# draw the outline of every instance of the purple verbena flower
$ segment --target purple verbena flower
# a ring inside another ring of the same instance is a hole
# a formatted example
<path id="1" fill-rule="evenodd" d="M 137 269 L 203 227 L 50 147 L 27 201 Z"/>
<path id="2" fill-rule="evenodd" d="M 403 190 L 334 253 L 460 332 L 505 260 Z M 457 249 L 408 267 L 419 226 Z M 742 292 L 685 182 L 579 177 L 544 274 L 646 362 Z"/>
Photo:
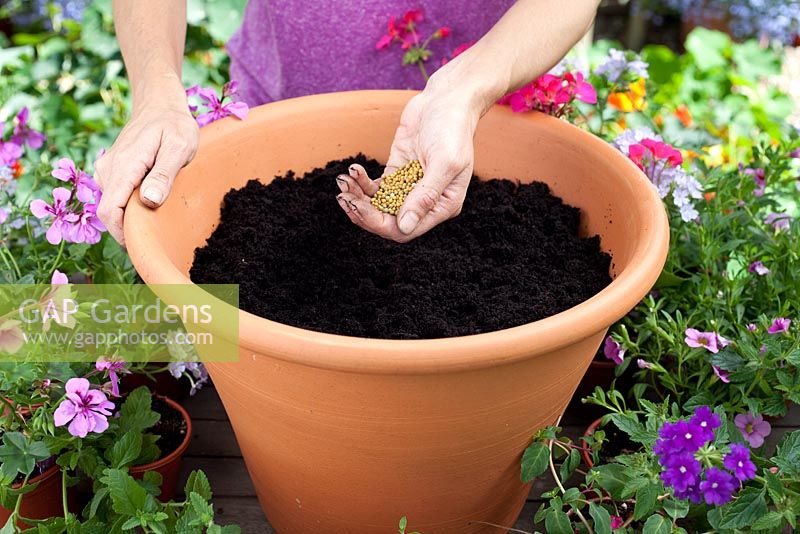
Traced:
<path id="1" fill-rule="evenodd" d="M 714 332 L 702 332 L 692 328 L 687 328 L 685 331 L 685 342 L 689 347 L 698 348 L 704 348 L 710 352 L 715 353 L 719 352 L 718 343 L 718 335 Z"/>
<path id="2" fill-rule="evenodd" d="M 712 441 L 714 438 L 714 430 L 720 427 L 721 423 L 720 417 L 707 406 L 700 406 L 695 409 L 694 414 L 689 421 L 689 423 L 692 427 L 700 429 L 702 436 L 706 442 Z"/>
<path id="3" fill-rule="evenodd" d="M 725 471 L 716 467 L 710 467 L 705 472 L 705 478 L 700 484 L 700 490 L 706 503 L 710 505 L 721 506 L 729 502 L 738 486 L 736 480 L 732 475 Z"/>
<path id="4" fill-rule="evenodd" d="M 616 341 L 610 336 L 605 339 L 604 348 L 604 354 L 606 358 L 612 361 L 617 365 L 621 365 L 624 359 L 625 349 Z"/>
<path id="5" fill-rule="evenodd" d="M 21 146 L 26 145 L 30 148 L 35 150 L 41 148 L 46 138 L 44 134 L 32 129 L 28 124 L 29 108 L 23 107 L 16 117 L 16 123 L 11 141 Z"/>
<path id="6" fill-rule="evenodd" d="M 787 332 L 791 324 L 791 320 L 787 318 L 782 317 L 778 317 L 773 320 L 772 324 L 768 327 L 767 332 L 770 334 L 775 334 Z"/>
<path id="7" fill-rule="evenodd" d="M 733 473 L 736 478 L 740 481 L 752 480 L 756 476 L 756 465 L 751 461 L 750 451 L 747 447 L 741 444 L 735 443 L 730 445 L 730 452 L 724 457 L 723 462 L 724 467 Z"/>
<path id="8" fill-rule="evenodd" d="M 691 452 L 686 451 L 675 454 L 669 455 L 665 460 L 663 464 L 664 468 L 661 473 L 661 478 L 665 485 L 669 486 L 678 491 L 686 491 L 689 487 L 694 486 L 699 482 L 702 466 Z"/>
<path id="9" fill-rule="evenodd" d="M 734 422 L 737 428 L 741 431 L 744 438 L 752 448 L 757 448 L 762 446 L 766 437 L 771 433 L 771 425 L 760 415 L 755 415 L 749 412 L 745 414 L 739 414 L 734 418 Z"/>
<path id="10" fill-rule="evenodd" d="M 755 261 L 750 264 L 748 268 L 748 272 L 762 276 L 769 274 L 770 270 L 764 265 L 762 261 Z"/>
<path id="11" fill-rule="evenodd" d="M 90 382 L 84 378 L 71 378 L 65 385 L 66 397 L 60 404 L 54 413 L 54 420 L 55 426 L 63 426 L 69 423 L 68 432 L 73 436 L 84 438 L 89 432 L 102 433 L 108 428 L 107 418 L 114 406 L 101 391 L 90 389 Z"/>
<path id="12" fill-rule="evenodd" d="M 702 493 L 701 495 L 699 484 L 686 488 L 684 491 L 674 490 L 673 495 L 678 499 L 683 500 L 687 499 L 694 504 L 698 504 L 702 503 Z"/>
<path id="13" fill-rule="evenodd" d="M 53 245 L 58 244 L 64 239 L 68 240 L 68 236 L 71 226 L 79 219 L 78 215 L 69 210 L 67 205 L 73 194 L 68 190 L 61 187 L 55 187 L 52 192 L 54 200 L 52 206 L 42 200 L 38 199 L 33 200 L 30 205 L 30 209 L 32 213 L 36 218 L 41 219 L 49 217 L 54 217 L 51 225 L 46 234 L 47 241 Z"/>

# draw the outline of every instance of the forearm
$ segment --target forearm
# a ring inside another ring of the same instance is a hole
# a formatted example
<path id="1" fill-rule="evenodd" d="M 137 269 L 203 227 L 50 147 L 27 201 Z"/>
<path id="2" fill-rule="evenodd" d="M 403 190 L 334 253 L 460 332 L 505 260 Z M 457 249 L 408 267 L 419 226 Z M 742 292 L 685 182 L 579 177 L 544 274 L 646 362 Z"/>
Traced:
<path id="1" fill-rule="evenodd" d="M 113 0 L 113 8 L 115 27 L 132 89 L 134 112 L 147 102 L 156 98 L 168 105 L 185 103 L 185 96 L 181 80 L 181 68 L 184 50 L 186 27 L 186 3 L 182 0 Z"/>
<path id="2" fill-rule="evenodd" d="M 473 46 L 434 74 L 429 83 L 433 87 L 454 87 L 477 106 L 482 114 L 499 98 L 541 75 L 554 66 L 577 43 L 590 27 L 600 0 L 569 0 L 565 2 L 550 0 L 518 0 L 488 33 Z"/>

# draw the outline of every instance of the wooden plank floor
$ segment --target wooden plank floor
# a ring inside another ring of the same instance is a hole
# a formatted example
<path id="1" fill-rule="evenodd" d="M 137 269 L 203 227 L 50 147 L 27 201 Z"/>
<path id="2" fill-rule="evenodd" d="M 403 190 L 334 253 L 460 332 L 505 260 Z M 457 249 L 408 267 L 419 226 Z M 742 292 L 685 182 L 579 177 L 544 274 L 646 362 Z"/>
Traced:
<path id="1" fill-rule="evenodd" d="M 223 407 L 214 389 L 206 388 L 193 397 L 183 402 L 193 420 L 193 438 L 182 465 L 182 481 L 192 469 L 203 469 L 209 477 L 214 493 L 213 501 L 219 524 L 234 523 L 240 525 L 244 534 L 271 534 L 275 532 L 268 523 L 257 500 L 254 489 Z M 537 480 L 519 518 L 513 527 L 521 531 L 535 532 L 533 517 L 541 502 L 540 495 L 555 486 L 550 475 Z M 579 436 L 591 420 L 580 407 L 570 409 L 562 422 L 566 434 L 573 438 Z M 800 427 L 800 411 L 795 406 L 787 418 L 776 424 L 769 441 L 774 445 L 787 432 Z"/>

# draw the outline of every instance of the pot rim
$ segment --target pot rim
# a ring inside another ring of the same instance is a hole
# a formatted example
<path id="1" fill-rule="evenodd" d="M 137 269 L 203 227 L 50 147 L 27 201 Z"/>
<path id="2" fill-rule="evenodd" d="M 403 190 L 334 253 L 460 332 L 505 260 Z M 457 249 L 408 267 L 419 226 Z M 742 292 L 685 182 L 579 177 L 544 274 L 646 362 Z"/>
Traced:
<path id="1" fill-rule="evenodd" d="M 586 466 L 590 469 L 594 467 L 594 463 L 591 456 L 585 449 L 588 445 L 584 438 L 592 435 L 601 425 L 603 421 L 604 417 L 600 417 L 592 422 L 587 428 L 584 432 L 580 439 L 583 449 L 580 451 L 583 459 Z"/>
<path id="2" fill-rule="evenodd" d="M 549 134 L 573 145 L 579 140 L 583 150 L 617 162 L 635 200 L 631 208 L 636 210 L 644 223 L 626 267 L 603 290 L 576 306 L 541 320 L 502 330 L 460 337 L 414 340 L 393 340 L 355 337 L 317 332 L 283 324 L 239 310 L 239 338 L 240 354 L 247 352 L 266 354 L 290 362 L 326 369 L 377 374 L 426 374 L 471 370 L 514 362 L 557 350 L 603 331 L 636 305 L 656 281 L 666 260 L 669 243 L 669 226 L 666 212 L 656 190 L 642 172 L 626 157 L 599 138 L 561 120 L 539 113 L 519 115 L 502 106 L 494 106 L 490 113 L 507 115 L 508 120 L 531 120 L 546 124 Z M 276 118 L 285 118 L 301 113 L 321 113 L 332 106 L 359 109 L 378 109 L 386 105 L 401 106 L 418 92 L 401 90 L 367 90 L 307 96 L 280 101 L 253 108 L 245 123 L 228 117 L 202 128 L 198 153 L 206 146 L 233 137 L 244 128 L 260 128 Z M 136 190 L 128 203 L 124 224 L 125 238 L 132 263 L 147 284 L 192 284 L 191 280 L 173 264 L 158 241 L 159 230 L 155 211 L 143 205 Z M 169 209 L 168 204 L 158 209 Z"/>
<path id="3" fill-rule="evenodd" d="M 40 484 L 26 495 L 38 491 L 41 483 L 55 476 L 61 472 L 61 466 L 54 464 L 43 472 L 33 478 L 28 480 L 26 485 Z M 22 482 L 11 484 L 11 489 L 18 489 L 22 487 Z"/>
<path id="4" fill-rule="evenodd" d="M 182 457 L 188 447 L 191 440 L 192 432 L 192 421 L 187 411 L 177 402 L 163 395 L 153 395 L 158 398 L 180 413 L 186 423 L 186 433 L 180 445 L 169 454 L 151 463 L 130 467 L 129 474 L 142 473 L 155 470 L 164 466 Z"/>

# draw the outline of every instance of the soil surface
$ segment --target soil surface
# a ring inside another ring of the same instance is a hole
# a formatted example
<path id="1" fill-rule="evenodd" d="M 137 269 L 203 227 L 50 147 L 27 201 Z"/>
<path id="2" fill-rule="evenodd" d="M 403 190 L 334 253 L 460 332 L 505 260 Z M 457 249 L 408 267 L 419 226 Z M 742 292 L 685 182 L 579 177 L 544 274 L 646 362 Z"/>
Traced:
<path id="1" fill-rule="evenodd" d="M 460 215 L 407 244 L 391 242 L 367 232 L 351 223 L 334 198 L 339 192 L 334 177 L 345 173 L 352 162 L 363 164 L 371 176 L 379 176 L 384 168 L 377 162 L 360 155 L 309 172 L 299 180 L 292 172 L 265 185 L 255 180 L 224 196 L 220 222 L 205 246 L 197 249 L 190 275 L 194 283 L 240 283 L 240 308 L 271 320 L 311 330 L 362 337 L 403 339 L 448 337 L 481 333 L 517 326 L 553 315 L 588 299 L 609 284 L 610 256 L 600 251 L 599 237 L 578 237 L 579 210 L 552 196 L 544 183 L 522 185 L 506 180 L 472 181 Z"/>
<path id="2" fill-rule="evenodd" d="M 161 458 L 166 457 L 178 448 L 184 440 L 187 429 L 187 425 L 180 412 L 176 410 L 158 397 L 153 397 L 152 402 L 152 410 L 162 415 L 157 423 L 147 431 L 160 437 L 156 443 L 161 452 Z"/>

